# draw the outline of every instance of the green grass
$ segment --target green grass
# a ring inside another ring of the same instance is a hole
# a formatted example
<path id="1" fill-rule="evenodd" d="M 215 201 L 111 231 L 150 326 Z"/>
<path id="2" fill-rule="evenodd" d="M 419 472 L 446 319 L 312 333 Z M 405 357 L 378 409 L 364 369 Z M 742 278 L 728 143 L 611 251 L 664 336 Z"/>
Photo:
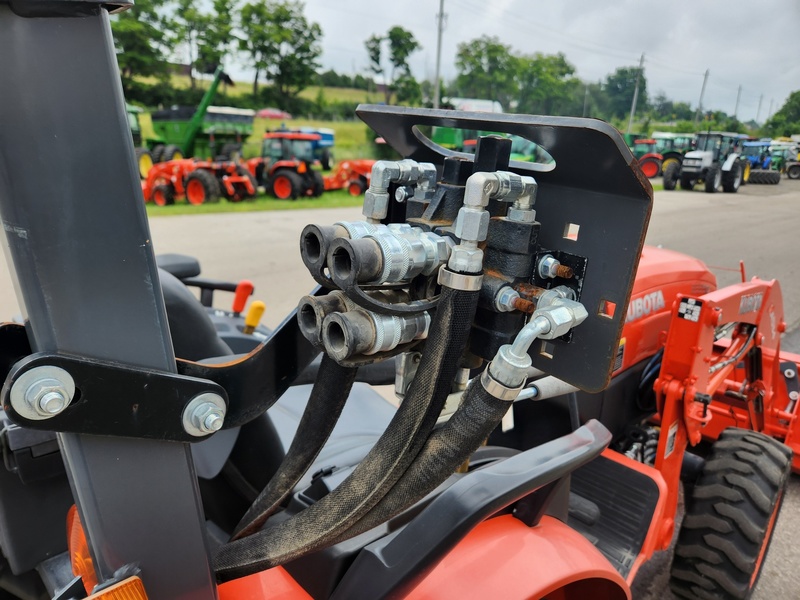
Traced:
<path id="1" fill-rule="evenodd" d="M 158 206 L 148 203 L 146 209 L 149 217 L 197 214 L 204 214 L 238 212 L 249 212 L 279 210 L 294 210 L 328 208 L 361 206 L 363 202 L 363 196 L 356 197 L 349 195 L 346 190 L 338 190 L 324 193 L 320 198 L 306 198 L 295 200 L 279 200 L 264 194 L 259 194 L 254 200 L 232 203 L 222 199 L 217 203 L 205 204 L 197 206 L 191 205 L 182 200 L 171 206 Z"/>

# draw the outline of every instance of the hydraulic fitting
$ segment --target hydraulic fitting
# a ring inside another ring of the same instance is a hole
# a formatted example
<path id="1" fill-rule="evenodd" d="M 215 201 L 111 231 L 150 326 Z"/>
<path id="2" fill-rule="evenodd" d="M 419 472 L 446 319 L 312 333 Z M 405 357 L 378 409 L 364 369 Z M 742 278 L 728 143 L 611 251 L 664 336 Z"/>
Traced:
<path id="1" fill-rule="evenodd" d="M 391 350 L 402 344 L 418 339 L 424 339 L 427 335 L 431 316 L 425 312 L 402 317 L 383 315 L 361 309 L 329 314 L 323 324 L 322 340 L 328 354 L 338 362 L 356 355 L 370 355 Z"/>
<path id="2" fill-rule="evenodd" d="M 358 240 L 349 240 L 341 238 L 333 242 L 329 251 L 328 264 L 332 280 L 342 288 L 355 282 L 375 284 L 408 280 L 420 274 L 431 275 L 448 260 L 452 242 L 434 233 L 424 231 L 406 224 L 394 224 Z"/>
<path id="3" fill-rule="evenodd" d="M 503 345 L 498 351 L 489 367 L 489 373 L 494 380 L 510 388 L 514 388 L 522 384 L 532 363 L 528 351 L 535 339 L 553 339 L 563 335 L 586 319 L 588 314 L 584 306 L 578 302 L 561 296 L 559 291 L 539 299 L 538 307 L 528 324 L 518 333 L 512 344 Z"/>
<path id="4" fill-rule="evenodd" d="M 350 308 L 350 304 L 344 293 L 340 291 L 334 291 L 322 296 L 304 296 L 298 304 L 297 313 L 298 324 L 301 332 L 309 341 L 319 346 L 322 342 L 322 328 L 325 317 L 334 312 L 343 312 Z"/>
<path id="5" fill-rule="evenodd" d="M 314 224 L 307 225 L 302 231 L 300 241 L 301 258 L 306 266 L 312 273 L 319 272 L 326 267 L 326 262 L 330 247 L 334 240 L 341 238 L 358 239 L 386 228 L 384 225 L 378 225 L 362 221 L 357 222 L 338 222 L 331 226 L 325 226 Z"/>
<path id="6" fill-rule="evenodd" d="M 408 159 L 398 161 L 379 161 L 374 164 L 371 173 L 370 185 L 365 194 L 362 213 L 370 223 L 377 223 L 387 216 L 390 199 L 388 190 L 390 183 L 407 183 L 416 184 L 417 188 L 415 195 L 419 195 L 428 201 L 432 198 L 436 183 L 436 170 L 434 165 L 430 163 L 421 163 Z"/>

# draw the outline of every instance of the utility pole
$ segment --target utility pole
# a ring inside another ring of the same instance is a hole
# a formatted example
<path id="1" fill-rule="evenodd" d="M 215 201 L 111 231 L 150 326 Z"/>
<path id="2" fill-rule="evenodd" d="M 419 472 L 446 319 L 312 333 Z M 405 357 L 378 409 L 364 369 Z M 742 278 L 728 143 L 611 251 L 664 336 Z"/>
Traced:
<path id="1" fill-rule="evenodd" d="M 738 118 L 737 117 L 741 94 L 742 90 L 742 86 L 740 85 L 739 84 L 737 95 L 735 107 L 733 115 L 734 119 Z"/>
<path id="2" fill-rule="evenodd" d="M 585 92 L 583 108 L 583 117 L 587 117 L 587 113 L 589 94 L 589 90 L 588 83 L 585 87 Z"/>
<path id="3" fill-rule="evenodd" d="M 772 114 L 772 113 L 774 98 L 772 99 L 770 99 L 769 111 L 768 112 L 767 121 L 771 118 Z"/>
<path id="4" fill-rule="evenodd" d="M 760 113 L 762 105 L 763 98 L 763 94 L 761 94 L 759 100 L 756 118 L 755 120 L 757 124 L 759 121 Z"/>
<path id="5" fill-rule="evenodd" d="M 646 54 L 642 53 L 640 60 L 636 81 L 633 99 L 632 101 L 631 110 L 628 126 L 626 133 L 631 133 L 636 107 L 638 96 L 640 79 L 642 74 L 645 55 Z"/>
<path id="6" fill-rule="evenodd" d="M 694 123 L 696 127 L 702 110 L 703 100 L 707 82 L 709 75 L 710 71 L 707 69 L 704 75 L 704 78 L 697 110 L 695 116 Z"/>
<path id="7" fill-rule="evenodd" d="M 444 0 L 440 0 L 439 7 L 439 12 L 437 16 L 438 25 L 437 48 L 435 74 L 433 108 L 438 109 L 440 101 L 440 70 L 441 56 L 442 36 L 445 16 L 443 10 L 444 4 Z"/>

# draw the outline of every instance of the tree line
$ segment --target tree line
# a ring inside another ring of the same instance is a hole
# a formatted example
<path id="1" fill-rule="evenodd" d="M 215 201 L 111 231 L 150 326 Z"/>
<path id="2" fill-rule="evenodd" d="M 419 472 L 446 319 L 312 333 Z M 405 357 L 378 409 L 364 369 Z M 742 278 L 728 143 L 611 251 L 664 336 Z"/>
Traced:
<path id="1" fill-rule="evenodd" d="M 134 8 L 113 18 L 112 26 L 126 98 L 148 106 L 197 103 L 203 92 L 196 75 L 213 72 L 217 65 L 237 63 L 253 73 L 251 94 L 233 96 L 222 91 L 218 103 L 255 108 L 271 105 L 293 113 L 324 118 L 352 118 L 355 102 L 329 102 L 321 90 L 313 101 L 299 96 L 308 85 L 354 88 L 373 92 L 385 102 L 427 107 L 433 105 L 433 82 L 416 80 L 409 66 L 409 58 L 422 47 L 410 31 L 395 25 L 383 35 L 372 35 L 363 41 L 369 73 L 348 75 L 331 70 L 320 72 L 322 28 L 305 16 L 303 3 L 289 0 L 213 0 L 205 9 L 193 0 L 137 0 Z M 697 124 L 695 111 L 688 103 L 671 101 L 664 92 L 650 93 L 645 72 L 636 66 L 620 66 L 602 80 L 591 82 L 581 80 L 564 54 L 520 53 L 495 37 L 484 36 L 457 45 L 456 76 L 452 81 L 442 81 L 440 105 L 447 106 L 446 97 L 472 97 L 499 101 L 507 112 L 594 117 L 607 120 L 624 129 L 638 78 L 639 86 L 636 115 L 639 129 L 646 132 L 652 123 L 669 123 L 676 131 L 694 131 L 697 127 L 741 131 L 756 124 L 744 124 L 722 111 L 704 111 L 702 124 Z M 761 128 L 764 134 L 779 135 L 800 132 L 800 91 Z M 171 78 L 177 67 L 169 58 L 179 56 L 190 83 L 189 90 L 172 85 Z"/>

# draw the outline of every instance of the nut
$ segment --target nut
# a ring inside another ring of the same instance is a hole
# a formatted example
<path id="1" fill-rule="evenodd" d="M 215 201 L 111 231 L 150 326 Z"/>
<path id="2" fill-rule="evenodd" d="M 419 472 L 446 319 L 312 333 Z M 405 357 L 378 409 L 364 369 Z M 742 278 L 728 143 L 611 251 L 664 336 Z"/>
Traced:
<path id="1" fill-rule="evenodd" d="M 477 273 L 481 271 L 483 259 L 483 250 L 476 248 L 468 248 L 458 244 L 452 251 L 448 264 L 449 269 L 457 273 Z"/>
<path id="2" fill-rule="evenodd" d="M 365 194 L 362 213 L 365 217 L 379 220 L 385 218 L 388 212 L 388 208 L 390 200 L 388 192 L 376 192 L 368 189 Z"/>
<path id="3" fill-rule="evenodd" d="M 37 381 L 29 386 L 25 393 L 25 400 L 28 404 L 35 412 L 44 417 L 50 417 L 60 413 L 68 406 L 71 398 L 69 392 L 59 380 L 51 378 L 47 378 Z"/>
<path id="4" fill-rule="evenodd" d="M 478 241 L 482 241 L 486 239 L 490 217 L 488 212 L 482 209 L 473 209 L 466 207 L 462 207 L 459 212 L 454 225 L 454 234 L 461 240 Z"/>
<path id="5" fill-rule="evenodd" d="M 542 257 L 539 261 L 537 268 L 539 276 L 543 278 L 555 278 L 557 275 L 557 270 L 561 263 L 551 255 L 549 254 Z"/>
<path id="6" fill-rule="evenodd" d="M 198 437 L 203 437 L 220 430 L 223 426 L 226 413 L 226 404 L 221 396 L 212 392 L 206 392 L 196 395 L 184 408 L 182 419 L 184 430 L 191 435 Z"/>
<path id="7" fill-rule="evenodd" d="M 535 223 L 536 211 L 531 209 L 522 209 L 511 207 L 508 211 L 507 216 L 508 220 L 516 222 L 527 223 Z"/>
<path id="8" fill-rule="evenodd" d="M 499 312 L 513 312 L 516 308 L 516 301 L 520 299 L 519 293 L 511 287 L 506 285 L 501 288 L 495 297 L 494 306 Z"/>
<path id="9" fill-rule="evenodd" d="M 550 324 L 550 330 L 546 333 L 539 335 L 543 339 L 553 339 L 565 335 L 569 330 L 583 322 L 588 317 L 588 313 L 583 305 L 577 302 L 562 298 L 554 300 L 550 306 L 536 311 L 535 315 L 540 315 L 547 319 Z"/>

